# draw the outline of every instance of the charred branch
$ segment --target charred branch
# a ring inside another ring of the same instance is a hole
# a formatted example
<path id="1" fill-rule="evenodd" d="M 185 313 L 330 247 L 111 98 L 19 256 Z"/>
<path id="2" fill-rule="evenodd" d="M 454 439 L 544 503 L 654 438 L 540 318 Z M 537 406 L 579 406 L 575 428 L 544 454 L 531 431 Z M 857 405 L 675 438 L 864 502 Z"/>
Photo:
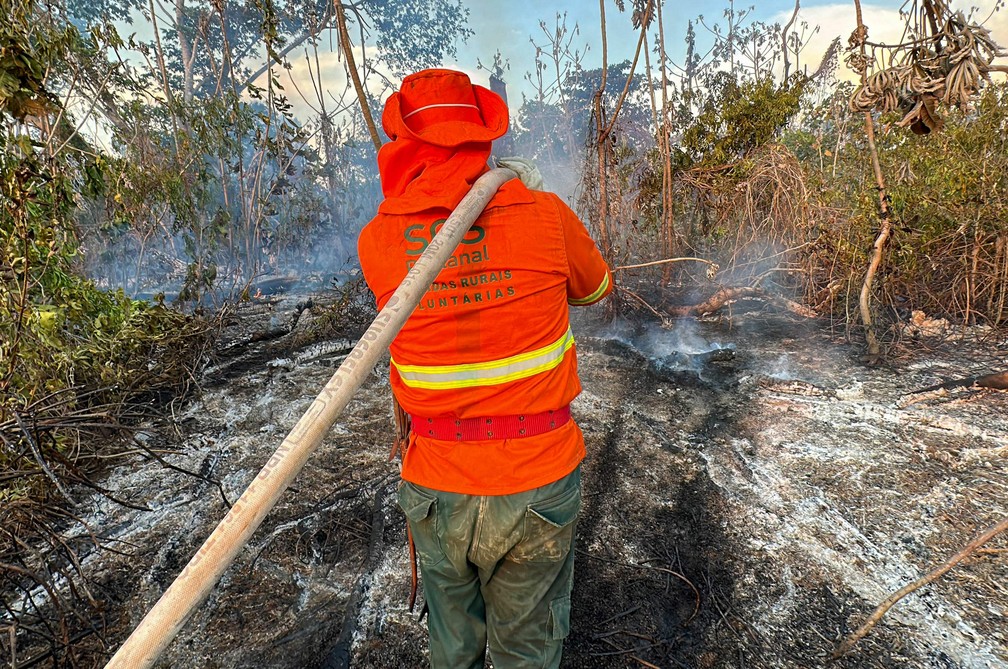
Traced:
<path id="1" fill-rule="evenodd" d="M 957 388 L 984 388 L 1000 390 L 1008 390 L 1008 371 L 1000 372 L 948 381 L 912 391 L 906 395 L 914 395 L 932 392 L 940 390 L 947 390 Z"/>
<path id="2" fill-rule="evenodd" d="M 985 543 L 1008 528 L 1008 517 L 1006 517 L 969 542 L 965 547 L 936 569 L 919 579 L 895 592 L 884 600 L 861 626 L 838 646 L 831 657 L 831 662 L 840 658 L 852 650 L 856 643 L 871 631 L 872 629 L 893 606 L 906 596 L 935 581 L 953 568 L 964 559 L 972 554 Z"/>
<path id="3" fill-rule="evenodd" d="M 358 620 L 366 591 L 371 585 L 374 571 L 380 562 L 382 541 L 385 526 L 384 501 L 388 495 L 390 486 L 387 480 L 379 482 L 375 490 L 372 508 L 371 531 L 366 563 L 364 572 L 357 581 L 346 608 L 341 631 L 335 644 L 327 654 L 323 663 L 323 669 L 348 669 L 351 665 L 351 644 L 358 625 Z"/>
<path id="4" fill-rule="evenodd" d="M 803 318 L 818 318 L 817 312 L 807 306 L 757 287 L 736 286 L 738 287 L 721 287 L 705 300 L 697 304 L 667 308 L 670 314 L 677 317 L 706 316 L 718 311 L 741 299 L 757 299 L 771 304 L 776 307 Z"/>

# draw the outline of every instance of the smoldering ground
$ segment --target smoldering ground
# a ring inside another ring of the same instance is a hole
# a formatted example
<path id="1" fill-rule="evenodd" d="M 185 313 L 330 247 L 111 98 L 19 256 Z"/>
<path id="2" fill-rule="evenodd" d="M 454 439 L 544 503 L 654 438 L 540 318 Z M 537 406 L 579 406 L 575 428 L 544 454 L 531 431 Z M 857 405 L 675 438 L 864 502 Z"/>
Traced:
<path id="1" fill-rule="evenodd" d="M 681 333 L 652 325 L 592 323 L 595 312 L 575 325 L 584 391 L 573 406 L 590 451 L 584 466 L 584 512 L 577 531 L 577 562 L 572 621 L 563 667 L 822 667 L 837 641 L 890 592 L 932 569 L 1006 511 L 1006 393 L 966 391 L 907 404 L 900 396 L 948 375 L 1004 363 L 1006 342 L 984 342 L 970 363 L 945 350 L 922 351 L 887 368 L 866 368 L 842 341 L 812 325 L 738 317 L 729 324 L 695 323 Z M 425 626 L 406 608 L 409 574 L 403 519 L 394 502 L 396 467 L 387 461 L 392 429 L 386 367 L 375 371 L 287 493 L 159 662 L 160 667 L 423 667 Z M 255 475 L 349 350 L 350 340 L 303 346 L 295 335 L 321 315 L 318 308 L 306 310 L 289 336 L 256 340 L 254 334 L 290 317 L 303 297 L 244 305 L 225 335 L 225 355 L 208 372 L 201 395 L 178 412 L 172 465 L 204 475 L 204 480 L 142 461 L 111 473 L 105 485 L 140 508 L 130 509 L 99 495 L 87 496 L 76 511 L 84 523 L 68 526 L 67 541 L 79 546 L 79 580 L 98 604 L 87 617 L 96 630 L 76 641 L 80 666 L 100 666 L 150 608 L 222 516 Z M 839 667 L 1007 667 L 1004 538 L 938 582 L 902 601 Z M 38 612 L 32 624 L 16 628 L 18 665 L 45 654 L 48 643 L 34 632 L 41 616 L 54 615 L 49 594 L 39 589 L 27 594 L 8 588 L 4 596 L 11 611 Z M 143 437 L 152 445 L 172 446 L 170 433 L 151 431 Z"/>

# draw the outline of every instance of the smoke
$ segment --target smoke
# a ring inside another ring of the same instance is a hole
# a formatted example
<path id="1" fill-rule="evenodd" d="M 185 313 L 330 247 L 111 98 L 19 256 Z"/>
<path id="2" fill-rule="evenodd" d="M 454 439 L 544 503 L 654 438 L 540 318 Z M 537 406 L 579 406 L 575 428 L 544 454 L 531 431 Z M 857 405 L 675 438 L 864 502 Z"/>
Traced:
<path id="1" fill-rule="evenodd" d="M 160 296 L 171 304 L 182 294 L 184 300 L 216 305 L 246 292 L 252 297 L 294 289 L 296 284 L 321 289 L 357 267 L 356 240 L 360 230 L 376 211 L 381 197 L 373 146 L 346 127 L 338 127 L 331 136 L 285 169 L 266 170 L 261 191 L 238 190 L 236 178 L 204 191 L 204 199 L 193 196 L 190 208 L 178 207 L 185 215 L 183 222 L 175 218 L 171 203 L 163 203 L 158 217 L 144 218 L 145 209 L 125 223 L 110 226 L 105 202 L 86 201 L 78 214 L 85 273 L 104 289 L 121 289 L 129 296 L 151 300 Z"/>
<path id="2" fill-rule="evenodd" d="M 763 375 L 769 378 L 777 380 L 792 380 L 796 378 L 794 366 L 788 354 L 782 353 L 773 360 L 766 363 L 763 367 Z"/>
<path id="3" fill-rule="evenodd" d="M 696 321 L 685 319 L 675 321 L 670 329 L 656 324 L 649 324 L 638 339 L 637 346 L 641 352 L 651 358 L 664 358 L 678 354 L 686 356 L 694 356 L 718 350 L 735 348 L 733 344 L 723 344 L 719 342 L 710 340 L 701 334 L 700 329 Z"/>
<path id="4" fill-rule="evenodd" d="M 598 331 L 599 338 L 613 341 L 646 359 L 653 371 L 659 374 L 689 372 L 703 378 L 709 364 L 713 361 L 734 358 L 735 344 L 707 336 L 704 331 L 708 329 L 691 320 L 676 321 L 670 328 L 653 322 L 634 324 L 626 320 L 619 320 L 605 326 Z"/>

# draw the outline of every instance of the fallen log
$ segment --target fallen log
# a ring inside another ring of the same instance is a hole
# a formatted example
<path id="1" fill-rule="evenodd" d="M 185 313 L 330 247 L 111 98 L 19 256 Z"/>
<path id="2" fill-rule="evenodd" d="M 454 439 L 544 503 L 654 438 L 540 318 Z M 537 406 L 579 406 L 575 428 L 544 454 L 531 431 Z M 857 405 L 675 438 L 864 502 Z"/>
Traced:
<path id="1" fill-rule="evenodd" d="M 250 294 L 256 297 L 265 297 L 272 296 L 289 292 L 301 279 L 297 276 L 273 276 L 271 277 L 264 277 L 255 282 L 250 289 Z"/>
<path id="2" fill-rule="evenodd" d="M 811 308 L 757 287 L 738 286 L 734 287 L 721 287 L 704 301 L 694 305 L 687 305 L 669 308 L 668 313 L 673 316 L 683 317 L 690 316 L 703 316 L 716 312 L 731 303 L 741 299 L 758 299 L 770 303 L 779 308 L 805 318 L 816 318 L 819 314 Z"/>
<path id="3" fill-rule="evenodd" d="M 974 378 L 972 385 L 978 387 L 1004 390 L 1008 389 L 1008 371 L 998 372 Z"/>
<path id="4" fill-rule="evenodd" d="M 384 500 L 388 495 L 391 487 L 387 479 L 376 488 L 373 501 L 371 530 L 367 561 L 364 572 L 359 576 L 346 606 L 342 628 L 335 644 L 328 651 L 322 664 L 322 669 L 351 669 L 351 655 L 353 638 L 358 628 L 358 621 L 365 597 L 375 578 L 375 572 L 381 560 L 381 544 L 385 529 Z"/>

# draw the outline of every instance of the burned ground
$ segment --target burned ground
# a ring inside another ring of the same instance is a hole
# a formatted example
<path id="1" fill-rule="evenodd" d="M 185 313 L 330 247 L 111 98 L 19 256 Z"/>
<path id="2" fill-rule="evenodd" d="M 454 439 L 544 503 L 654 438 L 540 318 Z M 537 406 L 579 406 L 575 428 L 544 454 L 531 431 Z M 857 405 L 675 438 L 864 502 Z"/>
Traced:
<path id="1" fill-rule="evenodd" d="M 1007 368 L 1008 348 L 1003 339 L 971 337 L 928 350 L 921 341 L 913 356 L 891 358 L 888 367 L 865 367 L 842 339 L 814 326 L 750 317 L 727 323 L 619 326 L 582 323 L 577 327 L 580 367 L 585 390 L 573 407 L 588 442 L 571 630 L 564 668 L 638 667 L 822 667 L 837 642 L 890 592 L 928 572 L 1008 511 L 1008 393 L 967 389 L 917 396 L 906 393 L 944 379 Z M 393 502 L 397 468 L 387 458 L 391 432 L 386 368 L 373 374 L 307 466 L 158 664 L 162 667 L 412 667 L 425 665 L 425 628 L 406 609 L 409 581 L 403 519 Z M 81 502 L 78 513 L 107 549 L 79 549 L 86 581 L 102 612 L 100 632 L 84 639 L 98 667 L 157 599 L 238 496 L 349 350 L 349 340 L 302 346 L 293 335 L 254 338 L 296 311 L 295 299 L 246 306 L 227 334 L 227 355 L 208 371 L 202 395 L 177 414 L 178 436 L 153 430 L 140 435 L 149 445 L 177 448 L 168 461 L 218 484 L 146 462 L 110 474 L 108 486 L 146 510 L 129 509 L 98 495 Z M 1008 567 L 1003 536 L 938 582 L 906 598 L 837 667 L 1008 667 Z M 45 651 L 22 630 L 19 658 L 24 659 Z M 77 525 L 67 533 L 85 547 L 88 531 Z M 8 593 L 14 611 L 31 604 Z M 46 609 L 45 593 L 34 592 L 34 602 Z M 316 318 L 309 309 L 298 328 Z"/>

